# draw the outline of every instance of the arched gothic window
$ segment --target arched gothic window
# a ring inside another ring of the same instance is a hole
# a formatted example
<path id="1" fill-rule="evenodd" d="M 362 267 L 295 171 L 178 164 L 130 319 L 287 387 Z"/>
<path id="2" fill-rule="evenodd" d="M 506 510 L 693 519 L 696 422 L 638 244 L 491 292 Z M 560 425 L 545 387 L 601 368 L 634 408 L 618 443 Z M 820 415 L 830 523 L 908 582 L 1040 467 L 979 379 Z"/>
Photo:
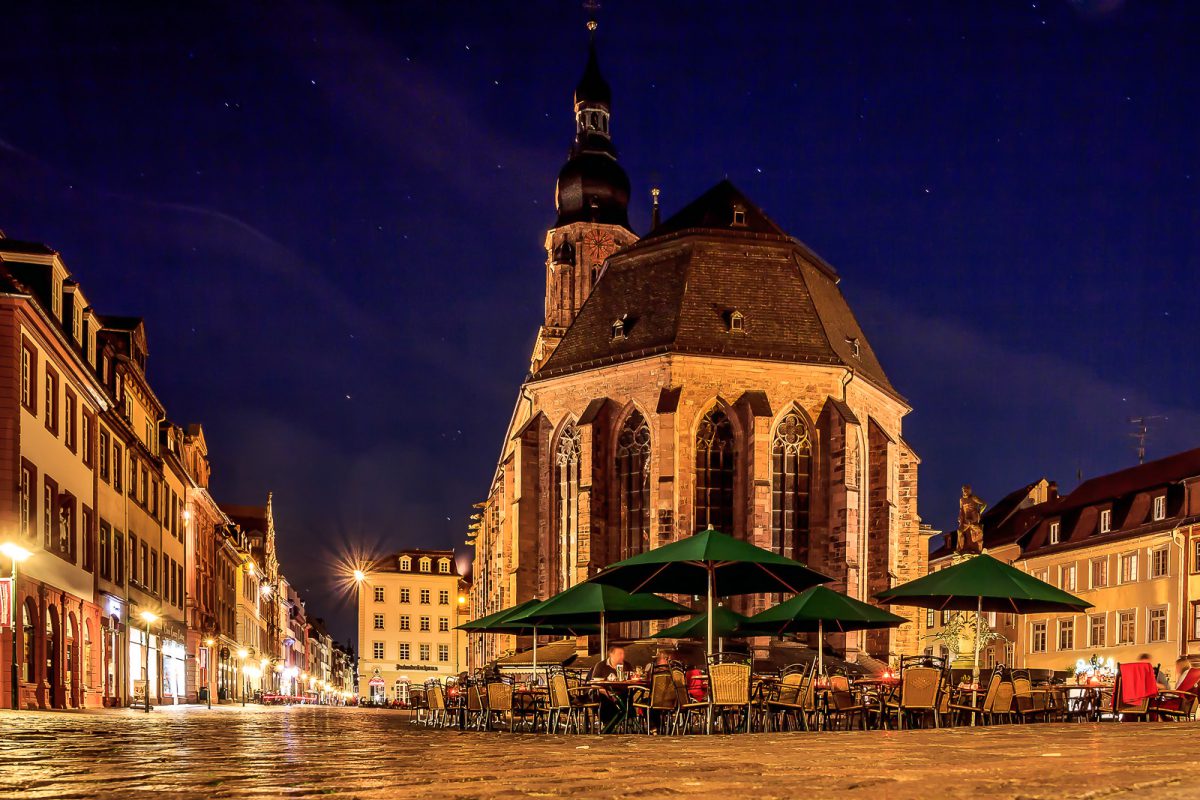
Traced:
<path id="1" fill-rule="evenodd" d="M 700 531 L 710 527 L 731 535 L 734 531 L 734 480 L 736 460 L 735 438 L 731 421 L 722 409 L 714 408 L 704 416 L 697 431 L 695 471 L 695 530 Z"/>
<path id="2" fill-rule="evenodd" d="M 650 515 L 649 481 L 650 463 L 650 432 L 647 422 L 641 413 L 634 409 L 625 421 L 617 435 L 616 459 L 619 548 L 618 558 L 622 559 L 649 549 Z"/>
<path id="3" fill-rule="evenodd" d="M 562 430 L 555 452 L 554 462 L 556 494 L 555 534 L 552 547 L 556 554 L 557 584 L 550 587 L 552 591 L 560 591 L 572 585 L 576 574 L 578 554 L 578 516 L 580 461 L 580 433 L 573 424 Z"/>
<path id="4" fill-rule="evenodd" d="M 805 560 L 808 556 L 811 458 L 811 442 L 807 425 L 799 413 L 793 410 L 788 412 L 777 425 L 772 440 L 771 456 L 772 514 L 772 548 L 777 552 L 790 558 Z"/>

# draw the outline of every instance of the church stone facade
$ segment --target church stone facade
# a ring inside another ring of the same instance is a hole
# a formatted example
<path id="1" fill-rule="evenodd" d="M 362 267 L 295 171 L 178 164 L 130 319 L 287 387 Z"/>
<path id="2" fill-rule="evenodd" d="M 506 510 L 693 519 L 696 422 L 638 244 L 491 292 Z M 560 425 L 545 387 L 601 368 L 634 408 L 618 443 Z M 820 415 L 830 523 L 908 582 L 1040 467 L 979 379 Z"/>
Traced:
<path id="1" fill-rule="evenodd" d="M 557 185 L 558 220 L 546 237 L 545 318 L 504 439 L 494 477 L 474 527 L 473 611 L 477 616 L 563 590 L 614 562 L 711 526 L 808 564 L 835 579 L 831 587 L 862 599 L 925 573 L 928 560 L 917 513 L 918 458 L 901 434 L 909 407 L 890 382 L 841 292 L 838 273 L 815 253 L 785 232 L 726 180 L 663 222 L 639 238 L 628 221 L 629 181 L 617 160 L 610 133 L 611 91 L 599 72 L 594 44 L 575 96 L 576 138 Z M 913 625 L 897 630 L 850 634 L 844 643 L 849 659 L 862 652 L 881 659 L 918 649 Z M 484 637 L 472 654 L 485 660 L 515 646 L 509 637 Z M 755 596 L 731 601 L 743 612 L 759 610 L 778 598 Z M 633 638 L 649 633 L 649 626 L 626 625 L 620 633 Z"/>

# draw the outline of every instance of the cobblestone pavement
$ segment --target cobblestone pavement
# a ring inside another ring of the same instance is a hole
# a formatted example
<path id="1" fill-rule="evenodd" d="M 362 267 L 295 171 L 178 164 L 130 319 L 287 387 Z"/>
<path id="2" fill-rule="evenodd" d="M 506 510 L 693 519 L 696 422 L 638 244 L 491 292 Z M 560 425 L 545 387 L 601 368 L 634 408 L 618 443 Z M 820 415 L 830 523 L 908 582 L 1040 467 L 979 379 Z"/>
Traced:
<path id="1" fill-rule="evenodd" d="M 548 797 L 720 797 L 730 800 L 838 797 L 884 800 L 982 798 L 1195 798 L 1200 796 L 1200 724 L 1027 725 L 992 728 L 886 732 L 793 733 L 727 737 L 545 736 L 429 730 L 412 725 L 401 712 L 334 708 L 158 708 L 149 715 L 129 710 L 88 713 L 0 713 L 0 798 L 280 797 L 403 798 Z"/>

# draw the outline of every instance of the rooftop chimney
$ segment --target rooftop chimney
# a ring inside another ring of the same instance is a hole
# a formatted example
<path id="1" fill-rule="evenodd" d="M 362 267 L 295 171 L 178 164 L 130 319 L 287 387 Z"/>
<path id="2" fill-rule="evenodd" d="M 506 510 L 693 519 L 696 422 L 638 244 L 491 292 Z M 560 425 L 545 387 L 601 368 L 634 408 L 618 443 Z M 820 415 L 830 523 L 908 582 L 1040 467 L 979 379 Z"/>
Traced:
<path id="1" fill-rule="evenodd" d="M 652 201 L 652 207 L 651 232 L 660 225 L 660 209 L 659 202 L 660 190 L 657 186 L 651 189 Z"/>

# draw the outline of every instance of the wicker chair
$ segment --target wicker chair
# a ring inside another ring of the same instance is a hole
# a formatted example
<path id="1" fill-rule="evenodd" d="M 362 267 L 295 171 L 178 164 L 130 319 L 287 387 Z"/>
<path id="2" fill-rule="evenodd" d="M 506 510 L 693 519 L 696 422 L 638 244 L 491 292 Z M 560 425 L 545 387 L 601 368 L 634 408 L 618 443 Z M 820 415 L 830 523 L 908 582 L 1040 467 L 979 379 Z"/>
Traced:
<path id="1" fill-rule="evenodd" d="M 476 679 L 469 679 L 466 684 L 466 726 L 481 730 L 485 722 L 486 710 L 484 706 L 482 683 Z"/>
<path id="2" fill-rule="evenodd" d="M 424 723 L 430 727 L 440 727 L 445 726 L 448 718 L 444 686 L 437 680 L 430 680 L 425 684 L 426 688 L 425 694 L 429 713 Z"/>
<path id="3" fill-rule="evenodd" d="M 1003 679 L 1003 669 L 998 667 L 993 670 L 988 683 L 987 690 L 980 703 L 974 703 L 950 702 L 949 708 L 953 715 L 960 718 L 964 714 L 971 714 L 982 720 L 992 713 L 998 691 Z"/>
<path id="4" fill-rule="evenodd" d="M 913 717 L 932 716 L 935 727 L 940 727 L 940 697 L 942 690 L 943 670 L 933 666 L 910 666 L 903 671 L 900 695 L 897 700 L 885 702 L 882 709 L 884 719 L 895 716 L 900 729 L 904 729 L 906 722 Z"/>
<path id="5" fill-rule="evenodd" d="M 826 712 L 826 725 L 831 729 L 835 720 L 843 722 L 848 730 L 853 721 L 857 720 L 861 729 L 866 730 L 866 715 L 868 709 L 861 695 L 857 695 L 850 689 L 849 682 L 842 675 L 833 677 L 841 677 L 845 683 L 831 679 Z"/>
<path id="6" fill-rule="evenodd" d="M 547 717 L 546 724 L 548 732 L 557 732 L 560 727 L 564 731 L 579 732 L 579 714 L 580 710 L 572 701 L 567 677 L 561 668 L 549 668 L 547 672 L 547 678 L 548 700 L 546 709 Z"/>
<path id="7" fill-rule="evenodd" d="M 631 698 L 633 708 L 641 712 L 645 722 L 645 730 L 648 735 L 656 730 L 673 734 L 680 721 L 680 702 L 670 666 L 656 666 L 652 671 L 650 686 L 644 689 L 635 690 Z M 656 713 L 658 723 L 657 727 L 653 724 Z"/>
<path id="8" fill-rule="evenodd" d="M 1012 682 L 1014 695 L 1012 709 L 1012 714 L 1017 721 L 1024 721 L 1034 719 L 1048 720 L 1049 712 L 1047 706 L 1047 697 L 1045 693 L 1033 691 L 1032 682 L 1026 670 L 1012 670 Z"/>
<path id="9" fill-rule="evenodd" d="M 711 656 L 708 668 L 708 733 L 712 732 L 712 722 L 718 721 L 723 732 L 729 732 L 730 720 L 739 718 L 737 726 L 749 730 L 751 665 L 748 657 L 742 654 L 718 653 Z"/>
<path id="10" fill-rule="evenodd" d="M 490 730 L 496 721 L 502 722 L 507 718 L 508 729 L 511 733 L 514 728 L 513 697 L 513 687 L 510 681 L 499 680 L 492 680 L 487 683 L 487 723 L 486 727 Z"/>
<path id="11" fill-rule="evenodd" d="M 777 730 L 785 730 L 788 719 L 792 719 L 797 727 L 808 728 L 803 713 L 802 692 L 809 688 L 808 667 L 800 664 L 791 664 L 782 670 L 781 679 L 774 697 L 767 701 L 767 718 L 764 727 L 768 731 L 773 724 Z"/>

